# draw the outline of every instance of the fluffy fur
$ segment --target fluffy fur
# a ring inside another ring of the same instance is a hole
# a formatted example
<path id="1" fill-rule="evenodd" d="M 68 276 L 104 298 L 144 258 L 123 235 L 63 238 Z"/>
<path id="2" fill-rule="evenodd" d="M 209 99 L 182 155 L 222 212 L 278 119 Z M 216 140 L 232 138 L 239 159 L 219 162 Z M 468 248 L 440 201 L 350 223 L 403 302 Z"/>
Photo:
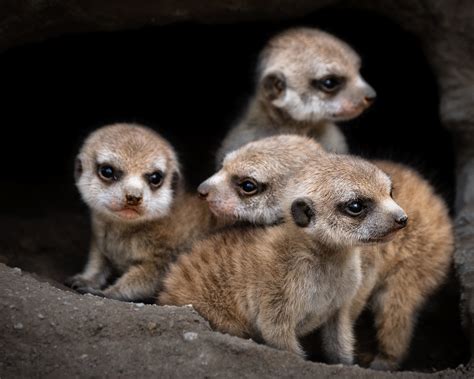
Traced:
<path id="1" fill-rule="evenodd" d="M 91 293 L 120 300 L 142 300 L 152 297 L 160 286 L 163 274 L 178 253 L 189 247 L 193 240 L 200 237 L 213 227 L 215 221 L 204 204 L 195 196 L 186 194 L 180 187 L 180 170 L 174 149 L 154 131 L 138 125 L 116 124 L 98 129 L 87 138 L 79 153 L 76 163 L 76 183 L 82 197 L 91 210 L 92 236 L 88 262 L 83 272 L 69 279 L 67 283 L 81 293 Z M 108 283 L 113 276 L 119 277 L 113 284 Z"/>
<path id="2" fill-rule="evenodd" d="M 352 307 L 352 319 L 355 320 L 365 306 L 370 305 L 375 315 L 379 352 L 370 367 L 380 369 L 396 369 L 407 352 L 418 311 L 428 297 L 443 281 L 449 269 L 454 248 L 452 225 L 446 205 L 429 184 L 413 170 L 405 166 L 385 161 L 374 161 L 376 165 L 391 176 L 393 187 L 393 198 L 405 211 L 408 216 L 408 224 L 392 241 L 363 247 L 361 253 L 363 280 Z M 303 172 L 318 171 L 325 154 L 309 139 L 297 136 L 280 136 L 267 138 L 249 144 L 227 156 L 220 171 L 212 177 L 220 180 L 207 181 L 204 190 L 212 210 L 218 217 L 232 215 L 233 219 L 261 224 L 271 224 L 282 218 L 283 213 L 282 199 L 297 187 Z M 340 177 L 340 184 L 333 189 L 337 193 L 346 193 L 347 180 L 345 172 L 347 165 L 360 160 L 352 157 L 343 158 L 328 154 L 331 160 L 338 163 L 327 173 L 329 177 L 335 173 Z M 252 179 L 255 183 L 265 183 L 263 190 L 246 197 L 239 196 L 237 187 L 229 179 L 236 176 Z M 341 231 L 333 229 L 331 222 L 342 217 L 336 214 L 331 218 L 327 218 L 329 224 L 322 226 L 323 230 L 335 231 L 334 240 Z M 350 181 L 355 181 L 363 188 L 371 184 L 366 181 L 362 182 L 353 176 Z M 328 180 L 322 175 L 321 180 L 323 184 Z"/>
<path id="3" fill-rule="evenodd" d="M 181 256 L 165 278 L 163 291 L 159 297 L 159 304 L 176 305 L 190 304 L 218 330 L 242 337 L 251 337 L 275 347 L 303 355 L 297 337 L 306 335 L 323 324 L 324 349 L 330 362 L 351 364 L 353 343 L 350 313 L 352 301 L 361 281 L 359 247 L 374 240 L 387 238 L 402 227 L 397 221 L 405 213 L 390 197 L 391 180 L 373 165 L 363 161 L 350 161 L 342 171 L 342 175 L 333 169 L 339 163 L 324 159 L 316 170 L 307 171 L 296 189 L 284 199 L 285 222 L 265 228 L 230 229 L 197 243 L 189 254 Z M 363 220 L 353 218 L 343 210 L 357 195 L 371 200 L 373 205 Z M 341 211 L 346 215 L 336 217 Z"/>

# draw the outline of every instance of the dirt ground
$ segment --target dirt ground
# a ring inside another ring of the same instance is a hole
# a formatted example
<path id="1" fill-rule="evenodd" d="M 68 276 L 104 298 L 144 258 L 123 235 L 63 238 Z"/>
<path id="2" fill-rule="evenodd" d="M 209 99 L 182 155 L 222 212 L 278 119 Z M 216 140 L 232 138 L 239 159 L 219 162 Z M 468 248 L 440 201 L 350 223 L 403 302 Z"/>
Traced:
<path id="1" fill-rule="evenodd" d="M 328 365 L 306 361 L 290 353 L 270 348 L 250 341 L 211 331 L 207 323 L 203 320 L 189 307 L 180 308 L 128 303 L 99 298 L 91 295 L 82 296 L 53 287 L 48 283 L 41 282 L 17 268 L 12 269 L 0 263 L 0 316 L 3 321 L 0 327 L 0 378 L 30 377 L 240 377 L 332 377 L 363 378 L 421 378 L 428 375 L 423 373 L 403 372 L 392 374 L 339 365 Z M 460 365 L 456 370 L 445 370 L 432 375 L 440 378 L 471 377 L 474 372 Z"/>

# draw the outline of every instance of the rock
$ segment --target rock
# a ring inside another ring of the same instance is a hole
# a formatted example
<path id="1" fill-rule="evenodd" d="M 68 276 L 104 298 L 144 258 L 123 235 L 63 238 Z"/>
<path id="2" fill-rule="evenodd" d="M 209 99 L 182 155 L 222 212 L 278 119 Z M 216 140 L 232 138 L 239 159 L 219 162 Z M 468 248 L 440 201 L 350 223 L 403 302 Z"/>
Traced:
<path id="1" fill-rule="evenodd" d="M 193 341 L 197 339 L 198 338 L 198 334 L 194 332 L 186 332 L 182 334 L 185 341 Z"/>

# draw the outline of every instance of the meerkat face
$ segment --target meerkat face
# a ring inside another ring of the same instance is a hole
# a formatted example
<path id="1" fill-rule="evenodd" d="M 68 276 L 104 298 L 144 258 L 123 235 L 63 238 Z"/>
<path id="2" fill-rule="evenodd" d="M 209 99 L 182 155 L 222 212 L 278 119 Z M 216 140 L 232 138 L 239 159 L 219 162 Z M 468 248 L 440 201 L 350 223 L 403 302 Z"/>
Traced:
<path id="1" fill-rule="evenodd" d="M 315 175 L 308 171 L 301 180 L 300 184 L 295 186 L 292 196 L 298 198 L 291 203 L 291 217 L 297 225 L 308 230 L 310 234 L 330 245 L 356 246 L 369 243 L 388 242 L 398 230 L 406 226 L 408 218 L 404 211 L 392 198 L 391 194 L 392 186 L 390 178 L 380 170 L 368 162 L 354 158 L 331 156 L 329 162 L 322 162 Z"/>
<path id="2" fill-rule="evenodd" d="M 328 34 L 314 29 L 301 28 L 287 31 L 271 40 L 262 53 L 260 61 L 260 79 L 259 88 L 264 100 L 287 114 L 296 121 L 305 122 L 338 121 L 351 119 L 357 116 L 369 106 L 375 98 L 376 94 L 372 87 L 365 82 L 359 72 L 360 66 L 360 58 L 347 44 Z"/>
<path id="3" fill-rule="evenodd" d="M 115 221 L 128 222 L 144 221 L 165 216 L 168 212 L 173 201 L 175 187 L 179 174 L 178 164 L 172 148 L 168 143 L 151 130 L 134 125 L 119 124 L 102 128 L 95 132 L 87 139 L 76 160 L 76 184 L 84 200 L 93 211 Z"/>
<path id="4" fill-rule="evenodd" d="M 324 154 L 323 148 L 313 140 L 306 137 L 294 135 L 280 135 L 262 139 L 248 144 L 228 154 L 223 161 L 222 168 L 198 187 L 198 192 L 208 202 L 210 210 L 219 218 L 231 221 L 244 221 L 256 224 L 271 224 L 279 222 L 283 215 L 281 208 L 281 193 L 284 189 L 290 175 L 307 161 L 308 157 Z"/>
<path id="5" fill-rule="evenodd" d="M 273 181 L 267 181 L 265 170 L 261 167 L 253 167 L 249 170 L 235 171 L 227 165 L 214 175 L 201 184 L 198 188 L 201 197 L 205 198 L 208 203 L 210 209 L 218 218 L 232 222 L 237 221 L 245 221 L 257 224 L 271 224 L 278 221 L 278 216 L 274 217 L 279 211 L 278 202 L 274 199 L 269 190 Z M 274 180 L 278 180 L 278 177 L 273 177 Z"/>

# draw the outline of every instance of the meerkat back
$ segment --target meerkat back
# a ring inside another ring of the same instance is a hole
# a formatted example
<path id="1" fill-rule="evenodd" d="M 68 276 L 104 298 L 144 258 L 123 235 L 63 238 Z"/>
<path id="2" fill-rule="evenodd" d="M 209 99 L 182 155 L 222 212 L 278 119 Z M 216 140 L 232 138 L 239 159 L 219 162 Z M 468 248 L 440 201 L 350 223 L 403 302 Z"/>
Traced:
<path id="1" fill-rule="evenodd" d="M 258 81 L 256 91 L 239 123 L 229 132 L 217 154 L 218 166 L 226 154 L 249 142 L 273 135 L 291 133 L 312 136 L 328 151 L 347 154 L 348 150 L 344 136 L 334 122 L 355 118 L 372 103 L 376 95 L 374 90 L 364 80 L 359 73 L 360 59 L 350 46 L 330 34 L 312 28 L 294 28 L 283 32 L 270 40 L 261 53 L 257 71 Z"/>

